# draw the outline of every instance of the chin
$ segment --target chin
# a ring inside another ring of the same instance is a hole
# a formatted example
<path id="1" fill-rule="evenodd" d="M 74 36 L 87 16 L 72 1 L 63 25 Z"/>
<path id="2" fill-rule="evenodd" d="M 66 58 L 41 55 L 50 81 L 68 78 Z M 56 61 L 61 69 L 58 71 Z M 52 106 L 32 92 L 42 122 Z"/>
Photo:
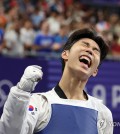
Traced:
<path id="1" fill-rule="evenodd" d="M 75 76 L 76 74 L 76 77 L 80 79 L 85 81 L 88 80 L 89 76 L 90 77 L 87 71 L 83 70 L 77 70 Z"/>

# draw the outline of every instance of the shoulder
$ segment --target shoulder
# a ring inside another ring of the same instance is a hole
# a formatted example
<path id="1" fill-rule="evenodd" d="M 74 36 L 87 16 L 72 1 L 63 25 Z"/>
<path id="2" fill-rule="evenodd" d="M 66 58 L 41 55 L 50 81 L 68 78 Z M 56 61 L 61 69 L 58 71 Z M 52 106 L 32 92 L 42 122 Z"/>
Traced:
<path id="1" fill-rule="evenodd" d="M 54 95 L 54 90 L 53 89 L 46 92 L 34 93 L 33 93 L 31 97 L 37 99 L 41 100 L 48 101 L 48 98 Z"/>
<path id="2" fill-rule="evenodd" d="M 47 105 L 49 105 L 49 97 L 50 99 L 52 95 L 53 96 L 54 93 L 53 90 L 50 90 L 50 91 L 38 93 L 32 93 L 31 96 L 30 103 L 34 103 L 32 104 L 37 105 L 40 107 L 41 104 L 42 106 Z M 44 104 L 45 105 L 43 105 L 43 104 Z"/>
<path id="3" fill-rule="evenodd" d="M 109 108 L 104 104 L 103 105 L 103 101 L 99 99 L 92 96 L 88 95 L 90 99 L 92 104 L 96 107 L 96 110 L 101 113 L 104 114 L 112 115 L 112 114 Z"/>
<path id="4" fill-rule="evenodd" d="M 51 106 L 49 102 L 48 101 L 47 97 L 44 95 L 41 94 L 43 93 L 33 93 L 31 96 L 28 109 L 29 113 L 34 115 L 35 114 L 39 116 L 39 119 L 42 119 L 45 114 L 46 116 L 46 112 L 47 112 L 47 116 L 48 116 L 51 110 Z"/>
<path id="5" fill-rule="evenodd" d="M 43 103 L 47 101 L 47 98 L 43 95 L 41 94 L 43 93 L 32 93 L 31 96 L 30 102 L 34 103 L 35 104 Z M 46 94 L 46 93 L 45 92 L 45 94 Z"/>

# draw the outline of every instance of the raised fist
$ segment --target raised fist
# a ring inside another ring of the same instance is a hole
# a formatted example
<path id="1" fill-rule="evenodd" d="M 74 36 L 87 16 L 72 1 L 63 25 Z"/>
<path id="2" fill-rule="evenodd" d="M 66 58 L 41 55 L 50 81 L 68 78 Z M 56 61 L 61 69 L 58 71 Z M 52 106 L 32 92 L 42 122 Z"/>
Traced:
<path id="1" fill-rule="evenodd" d="M 42 79 L 43 73 L 41 69 L 42 69 L 42 67 L 35 65 L 30 65 L 32 66 L 28 66 L 25 70 L 23 76 L 21 78 L 19 83 L 17 84 L 18 88 L 23 90 L 29 92 L 33 91 L 37 83 Z"/>
<path id="2" fill-rule="evenodd" d="M 28 66 L 25 70 L 23 76 L 24 78 L 29 80 L 29 79 L 34 82 L 37 82 L 42 79 L 43 73 L 41 69 L 42 69 L 42 67 L 35 65 L 30 65 L 32 66 Z"/>

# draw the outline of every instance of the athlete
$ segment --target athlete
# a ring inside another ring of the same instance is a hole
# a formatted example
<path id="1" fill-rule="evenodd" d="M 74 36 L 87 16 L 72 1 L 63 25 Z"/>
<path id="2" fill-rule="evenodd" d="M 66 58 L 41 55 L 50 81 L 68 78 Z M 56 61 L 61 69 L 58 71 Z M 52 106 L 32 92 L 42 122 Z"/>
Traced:
<path id="1" fill-rule="evenodd" d="M 84 91 L 86 84 L 91 76 L 95 77 L 97 74 L 99 66 L 107 54 L 108 50 L 108 46 L 105 42 L 102 37 L 98 36 L 96 32 L 92 29 L 85 28 L 76 31 L 71 34 L 68 39 L 64 47 L 61 55 L 63 68 L 63 73 L 61 78 L 58 84 L 51 90 L 47 92 L 43 93 L 31 93 L 35 88 L 36 84 L 42 79 L 43 74 L 41 66 L 34 65 L 28 66 L 25 70 L 23 75 L 19 81 L 16 86 L 12 87 L 7 100 L 5 104 L 2 116 L 0 122 L 0 134 L 113 134 L 113 128 L 110 124 L 114 121 L 112 119 L 112 115 L 110 111 L 102 102 L 102 101 L 89 95 Z"/>

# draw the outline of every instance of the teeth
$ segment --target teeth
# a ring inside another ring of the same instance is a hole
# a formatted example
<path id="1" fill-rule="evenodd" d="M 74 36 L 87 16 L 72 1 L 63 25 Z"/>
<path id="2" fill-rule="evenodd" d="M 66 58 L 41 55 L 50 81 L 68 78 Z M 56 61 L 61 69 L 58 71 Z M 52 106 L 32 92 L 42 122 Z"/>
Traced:
<path id="1" fill-rule="evenodd" d="M 85 59 L 89 62 L 87 63 L 90 63 L 90 59 L 89 58 L 85 56 L 81 56 L 80 59 L 81 61 L 81 59 Z"/>
<path id="2" fill-rule="evenodd" d="M 90 61 L 90 59 L 89 58 L 85 56 L 81 56 L 80 59 L 87 59 L 85 60 Z"/>

